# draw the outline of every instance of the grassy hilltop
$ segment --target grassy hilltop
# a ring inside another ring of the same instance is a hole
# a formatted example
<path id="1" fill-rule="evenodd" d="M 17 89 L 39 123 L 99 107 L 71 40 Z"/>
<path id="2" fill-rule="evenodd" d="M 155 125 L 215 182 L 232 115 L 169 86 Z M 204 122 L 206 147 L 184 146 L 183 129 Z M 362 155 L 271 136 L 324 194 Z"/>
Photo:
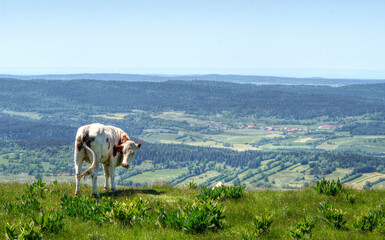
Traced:
<path id="1" fill-rule="evenodd" d="M 73 197 L 75 186 L 70 184 L 46 184 L 40 179 L 29 185 L 14 183 L 0 183 L 0 235 L 2 240 L 6 235 L 41 237 L 45 239 L 231 239 L 296 239 L 292 236 L 315 239 L 385 239 L 385 190 L 371 190 L 363 191 L 341 188 L 338 182 L 330 181 L 318 181 L 319 185 L 300 190 L 290 191 L 273 191 L 269 190 L 245 192 L 242 186 L 216 188 L 214 191 L 204 187 L 198 188 L 193 182 L 181 189 L 168 186 L 156 186 L 149 188 L 122 188 L 113 193 L 99 189 L 100 199 L 91 199 L 91 186 L 81 186 L 81 196 Z"/>

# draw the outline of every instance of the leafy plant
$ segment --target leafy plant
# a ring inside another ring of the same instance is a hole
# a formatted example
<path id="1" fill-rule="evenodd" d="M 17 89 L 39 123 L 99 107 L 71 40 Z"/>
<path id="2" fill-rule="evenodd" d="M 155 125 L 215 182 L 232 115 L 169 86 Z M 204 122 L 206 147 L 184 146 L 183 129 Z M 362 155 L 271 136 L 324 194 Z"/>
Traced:
<path id="1" fill-rule="evenodd" d="M 194 203 L 189 203 L 185 206 L 178 209 L 170 212 L 166 212 L 163 207 L 158 203 L 156 211 L 158 215 L 157 224 L 163 227 L 171 227 L 182 230 L 187 232 L 200 233 L 206 230 L 214 230 L 220 229 L 224 226 L 222 220 L 225 216 L 223 215 L 224 209 L 220 204 L 210 199 L 205 200 L 192 201 Z"/>
<path id="2" fill-rule="evenodd" d="M 346 214 L 340 209 L 338 209 L 334 208 L 334 205 L 328 201 L 324 203 L 321 203 L 318 208 L 320 212 L 321 212 L 323 216 L 325 221 L 331 226 L 336 229 L 341 229 L 342 227 L 346 222 L 347 221 L 343 219 L 343 216 Z"/>
<path id="3" fill-rule="evenodd" d="M 64 224 L 64 215 L 62 214 L 56 213 L 53 209 L 48 213 L 50 214 L 40 213 L 40 214 L 36 216 L 32 216 L 32 219 L 35 225 L 40 227 L 42 231 L 46 231 L 54 233 L 56 233 L 63 228 Z"/>
<path id="4" fill-rule="evenodd" d="M 377 228 L 380 232 L 384 230 L 385 220 L 385 205 L 381 204 L 377 207 L 377 208 L 361 215 L 361 216 L 356 218 L 355 222 L 353 225 L 357 230 L 366 231 L 371 231 Z"/>
<path id="5" fill-rule="evenodd" d="M 202 185 L 199 192 L 196 197 L 199 199 L 205 200 L 209 199 L 218 200 L 231 199 L 235 199 L 242 198 L 245 194 L 245 186 L 240 185 L 234 186 L 225 186 L 223 185 L 219 187 L 216 187 L 212 189 L 204 185 Z"/>
<path id="6" fill-rule="evenodd" d="M 263 215 L 261 216 L 255 216 L 252 223 L 253 223 L 254 230 L 256 234 L 261 234 L 262 232 L 266 232 L 272 223 L 273 222 L 272 217 L 271 215 Z"/>
<path id="7" fill-rule="evenodd" d="M 20 204 L 16 203 L 7 203 L 4 205 L 4 209 L 9 213 L 22 213 L 26 214 L 32 211 L 36 210 L 40 210 L 41 208 L 40 202 L 38 201 L 34 198 L 28 198 L 24 193 L 21 198 L 21 202 Z"/>
<path id="8" fill-rule="evenodd" d="M 122 203 L 114 206 L 110 212 L 106 215 L 117 221 L 125 225 L 129 225 L 131 226 L 137 223 L 144 221 L 148 210 L 150 209 L 148 206 L 148 202 L 144 201 L 140 198 L 141 199 L 135 199 L 128 203 Z"/>
<path id="9" fill-rule="evenodd" d="M 198 185 L 193 181 L 192 181 L 187 184 L 187 185 L 189 189 L 197 189 L 198 187 Z"/>
<path id="10" fill-rule="evenodd" d="M 323 178 L 319 181 L 317 181 L 317 183 L 316 188 L 319 193 L 324 194 L 329 196 L 333 196 L 340 192 L 342 189 L 342 185 L 339 178 L 338 179 L 337 181 L 333 180 L 331 181 L 327 180 L 324 178 Z"/>
<path id="11" fill-rule="evenodd" d="M 18 239 L 37 240 L 42 239 L 42 235 L 40 231 L 40 228 L 34 225 L 33 222 L 28 223 L 30 224 L 25 224 L 21 223 L 17 226 L 8 224 L 6 227 L 6 231 L 5 235 L 6 239 L 13 239 L 11 240 Z"/>
<path id="12" fill-rule="evenodd" d="M 354 204 L 356 199 L 355 195 L 353 194 L 346 193 L 345 196 L 346 199 L 350 204 Z"/>
<path id="13" fill-rule="evenodd" d="M 304 220 L 297 223 L 296 227 L 293 228 L 289 230 L 289 233 L 292 238 L 297 239 L 311 239 L 312 233 L 311 235 L 311 231 L 314 227 L 314 223 L 313 225 L 312 220 L 305 217 Z"/>
<path id="14" fill-rule="evenodd" d="M 78 197 L 74 197 L 65 195 L 61 199 L 61 206 L 63 210 L 67 216 L 80 217 L 86 220 L 91 220 L 96 222 L 100 224 L 106 221 L 107 218 L 106 213 L 111 211 L 114 206 L 114 201 L 110 198 L 104 198 L 98 199 L 87 197 L 82 196 Z"/>

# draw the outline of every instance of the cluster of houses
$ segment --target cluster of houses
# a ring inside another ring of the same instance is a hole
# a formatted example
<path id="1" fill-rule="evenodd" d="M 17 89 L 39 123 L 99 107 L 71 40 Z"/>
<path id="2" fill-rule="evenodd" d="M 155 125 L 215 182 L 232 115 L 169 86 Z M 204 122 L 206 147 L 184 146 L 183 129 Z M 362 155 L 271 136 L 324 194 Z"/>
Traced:
<path id="1" fill-rule="evenodd" d="M 276 131 L 297 132 L 301 132 L 305 133 L 307 132 L 311 132 L 311 130 L 298 128 L 279 127 L 275 126 L 260 126 L 250 125 L 244 126 L 246 125 L 242 125 L 237 128 L 239 129 L 258 129 L 268 131 Z M 219 129 L 224 130 L 235 129 L 227 125 L 215 124 L 208 124 L 202 123 L 200 124 L 190 124 L 190 126 L 207 127 L 211 129 Z M 322 125 L 318 127 L 318 129 L 323 130 L 334 129 L 342 127 L 342 125 Z"/>
<path id="2" fill-rule="evenodd" d="M 243 129 L 257 129 L 269 131 L 278 131 L 295 132 L 307 132 L 310 130 L 298 128 L 279 127 L 273 126 L 254 126 L 250 125 L 246 126 L 242 125 L 238 128 Z"/>

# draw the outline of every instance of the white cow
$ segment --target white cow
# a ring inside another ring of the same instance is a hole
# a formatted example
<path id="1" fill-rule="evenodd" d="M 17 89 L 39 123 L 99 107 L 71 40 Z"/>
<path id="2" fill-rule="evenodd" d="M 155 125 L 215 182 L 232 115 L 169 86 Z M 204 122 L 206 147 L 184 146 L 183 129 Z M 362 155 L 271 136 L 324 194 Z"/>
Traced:
<path id="1" fill-rule="evenodd" d="M 114 178 L 114 172 L 116 167 L 121 166 L 125 168 L 129 168 L 131 164 L 136 150 L 140 148 L 141 144 L 141 141 L 137 144 L 131 140 L 125 132 L 119 128 L 112 126 L 107 126 L 96 123 L 88 125 L 79 128 L 76 135 L 74 159 L 76 175 L 76 186 L 75 195 L 79 195 L 79 182 L 82 177 L 89 175 L 91 176 L 93 188 L 93 196 L 98 198 L 97 187 L 97 175 L 99 168 L 99 163 L 103 164 L 105 179 L 105 189 L 109 190 L 108 180 L 110 177 L 111 183 L 111 190 L 115 191 L 116 190 Z M 85 161 L 92 164 L 85 172 L 81 173 L 83 161 Z"/>

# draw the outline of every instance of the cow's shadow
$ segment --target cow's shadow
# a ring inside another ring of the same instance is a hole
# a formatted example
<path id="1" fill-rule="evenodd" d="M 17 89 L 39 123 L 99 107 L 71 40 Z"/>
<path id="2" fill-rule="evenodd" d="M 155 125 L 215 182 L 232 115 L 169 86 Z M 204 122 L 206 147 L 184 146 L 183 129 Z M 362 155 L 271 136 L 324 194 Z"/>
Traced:
<path id="1" fill-rule="evenodd" d="M 107 197 L 118 198 L 122 197 L 131 196 L 139 194 L 159 195 L 166 193 L 163 191 L 160 192 L 153 189 L 137 189 L 133 188 L 135 189 L 124 189 L 113 191 L 108 191 L 100 193 L 99 194 L 100 197 Z"/>

